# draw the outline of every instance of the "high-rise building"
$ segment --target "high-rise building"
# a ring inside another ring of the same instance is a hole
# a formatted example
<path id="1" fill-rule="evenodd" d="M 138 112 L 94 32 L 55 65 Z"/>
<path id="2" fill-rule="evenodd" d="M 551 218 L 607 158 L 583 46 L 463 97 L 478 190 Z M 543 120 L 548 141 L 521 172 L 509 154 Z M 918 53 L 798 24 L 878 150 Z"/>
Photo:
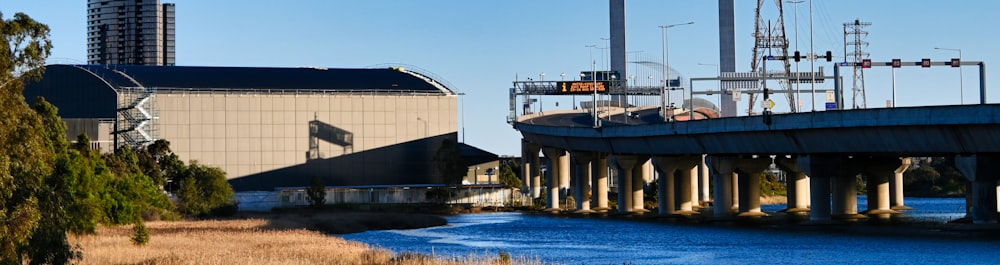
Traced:
<path id="1" fill-rule="evenodd" d="M 171 3 L 160 4 L 159 0 L 88 0 L 88 23 L 87 27 L 88 59 L 89 64 L 165 65 L 170 66 L 175 65 L 175 6 Z"/>

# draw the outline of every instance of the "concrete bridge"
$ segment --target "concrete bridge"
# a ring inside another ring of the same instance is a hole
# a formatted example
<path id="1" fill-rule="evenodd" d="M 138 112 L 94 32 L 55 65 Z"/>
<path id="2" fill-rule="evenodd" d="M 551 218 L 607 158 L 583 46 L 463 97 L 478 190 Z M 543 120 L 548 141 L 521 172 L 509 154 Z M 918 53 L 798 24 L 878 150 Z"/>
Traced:
<path id="1" fill-rule="evenodd" d="M 692 214 L 699 202 L 709 200 L 709 184 L 713 186 L 714 207 L 712 211 L 715 218 L 726 219 L 738 216 L 761 216 L 758 177 L 773 163 L 788 174 L 788 212 L 809 212 L 810 220 L 821 222 L 844 218 L 858 218 L 855 176 L 865 174 L 868 182 L 868 215 L 884 217 L 906 207 L 903 200 L 902 173 L 911 164 L 908 157 L 931 156 L 953 158 L 957 169 L 970 181 L 967 215 L 977 224 L 997 223 L 997 190 L 1000 177 L 1000 105 L 996 104 L 849 110 L 737 117 L 664 123 L 657 108 L 642 108 L 630 111 L 611 108 L 601 112 L 602 126 L 594 127 L 591 110 L 557 111 L 521 116 L 512 121 L 513 127 L 523 134 L 523 164 L 525 182 L 536 198 L 540 195 L 539 150 L 548 158 L 550 170 L 548 208 L 559 209 L 560 195 L 570 192 L 570 166 L 577 166 L 572 187 L 577 199 L 576 211 L 608 210 L 607 166 L 616 167 L 620 212 L 645 212 L 642 199 L 644 185 L 654 170 L 659 174 L 659 215 Z M 594 197 L 584 196 L 590 189 Z"/>

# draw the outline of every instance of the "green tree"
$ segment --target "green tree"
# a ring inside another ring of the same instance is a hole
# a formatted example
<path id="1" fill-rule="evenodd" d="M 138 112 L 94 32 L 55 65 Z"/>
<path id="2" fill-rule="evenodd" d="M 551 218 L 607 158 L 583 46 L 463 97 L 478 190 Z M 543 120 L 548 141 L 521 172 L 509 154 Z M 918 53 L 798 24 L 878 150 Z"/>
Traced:
<path id="1" fill-rule="evenodd" d="M 44 184 L 52 174 L 57 150 L 52 149 L 58 145 L 39 132 L 45 132 L 43 119 L 28 106 L 23 97 L 23 81 L 28 80 L 37 80 L 44 70 L 43 66 L 52 46 L 48 38 L 50 28 L 19 12 L 11 19 L 5 19 L 0 12 L 0 36 L 5 43 L 0 46 L 0 109 L 3 113 L 0 117 L 0 208 L 0 264 L 21 264 L 23 259 L 43 261 L 43 257 L 36 259 L 31 255 L 38 255 L 41 251 L 33 251 L 44 247 L 31 245 L 38 238 L 54 238 L 67 229 L 56 223 L 43 221 L 43 209 L 51 209 L 51 197 L 38 195 L 59 193 Z M 69 253 L 68 244 L 58 248 L 46 249 L 53 252 Z"/>
<path id="2" fill-rule="evenodd" d="M 223 210 L 225 208 L 235 207 L 233 202 L 234 192 L 226 179 L 225 172 L 218 168 L 198 164 L 196 161 L 192 161 L 179 181 L 181 186 L 176 193 L 179 200 L 178 205 L 181 213 L 192 216 L 202 216 Z"/>
<path id="3" fill-rule="evenodd" d="M 507 163 L 500 166 L 499 175 L 499 179 L 500 183 L 507 187 L 518 188 L 522 187 L 522 182 L 515 172 L 511 165 Z"/>
<path id="4" fill-rule="evenodd" d="M 317 208 L 322 207 L 325 203 L 326 192 L 326 188 L 323 183 L 322 178 L 318 176 L 314 176 L 311 181 L 311 185 L 307 190 L 307 198 L 311 206 Z"/>
<path id="5" fill-rule="evenodd" d="M 433 161 L 437 170 L 441 175 L 446 184 L 455 185 L 460 184 L 462 180 L 468 172 L 468 168 L 464 163 L 461 156 L 461 151 L 458 143 L 455 139 L 447 138 L 442 141 L 441 145 L 433 157 Z"/>

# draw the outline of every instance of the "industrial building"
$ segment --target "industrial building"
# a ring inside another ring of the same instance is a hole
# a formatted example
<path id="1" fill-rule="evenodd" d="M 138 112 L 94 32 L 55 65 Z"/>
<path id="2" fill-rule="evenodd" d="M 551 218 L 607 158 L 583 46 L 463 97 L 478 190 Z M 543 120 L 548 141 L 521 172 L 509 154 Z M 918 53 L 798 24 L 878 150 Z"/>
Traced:
<path id="1" fill-rule="evenodd" d="M 124 146 L 141 146 L 157 139 L 167 139 L 173 151 L 183 160 L 222 168 L 236 191 L 271 191 L 284 187 L 305 187 L 318 175 L 329 186 L 392 185 L 440 185 L 444 182 L 431 161 L 444 139 L 457 139 L 458 94 L 431 75 L 404 68 L 389 67 L 360 69 L 208 67 L 119 65 L 48 65 L 42 80 L 26 85 L 25 96 L 30 102 L 40 95 L 59 108 L 59 113 L 67 122 L 70 140 L 80 133 L 88 133 L 94 147 L 107 151 Z M 467 166 L 496 161 L 496 155 L 461 144 Z"/>
<path id="2" fill-rule="evenodd" d="M 92 64 L 168 65 L 175 65 L 175 5 L 171 3 L 161 3 L 157 0 L 87 0 L 87 7 L 87 63 Z"/>

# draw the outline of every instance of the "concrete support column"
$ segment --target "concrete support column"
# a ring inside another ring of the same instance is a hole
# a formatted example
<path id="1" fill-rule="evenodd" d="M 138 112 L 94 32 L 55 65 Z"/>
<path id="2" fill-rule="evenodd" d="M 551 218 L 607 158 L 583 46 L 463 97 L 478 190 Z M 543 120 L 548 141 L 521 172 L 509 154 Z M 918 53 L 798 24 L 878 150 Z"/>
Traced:
<path id="1" fill-rule="evenodd" d="M 903 173 L 912 165 L 912 159 L 908 157 L 901 158 L 900 166 L 894 170 L 894 174 L 892 178 L 889 179 L 889 192 L 890 208 L 893 210 L 908 210 L 913 208 L 904 205 L 903 177 Z"/>
<path id="2" fill-rule="evenodd" d="M 956 155 L 954 159 L 956 168 L 971 182 L 971 187 L 970 191 L 971 195 L 971 218 L 974 224 L 997 224 L 997 183 L 1000 178 L 1000 165 L 996 162 L 1000 162 L 1000 155 L 992 154 L 974 154 L 969 156 Z"/>
<path id="3" fill-rule="evenodd" d="M 832 192 L 833 196 L 832 209 L 832 213 L 835 218 L 848 219 L 857 217 L 857 174 L 852 175 L 841 175 L 835 176 L 832 180 Z"/>
<path id="4" fill-rule="evenodd" d="M 893 178 L 900 167 L 906 167 L 901 159 L 897 157 L 877 157 L 879 158 L 866 159 L 867 165 L 864 172 L 867 178 L 868 204 L 868 209 L 866 213 L 872 216 L 876 216 L 882 218 L 888 218 L 887 214 L 894 214 L 899 212 L 892 210 L 890 204 L 890 185 L 889 180 Z"/>
<path id="5" fill-rule="evenodd" d="M 837 174 L 846 157 L 834 155 L 805 155 L 797 158 L 798 164 L 803 171 L 810 176 L 810 220 L 814 222 L 826 222 L 831 221 L 832 212 L 831 209 L 831 181 Z"/>
<path id="6" fill-rule="evenodd" d="M 560 199 L 565 200 L 570 193 L 570 178 L 571 174 L 570 157 L 571 156 L 567 155 L 565 150 L 562 150 L 563 155 L 558 157 L 559 171 L 553 171 L 553 173 L 558 172 L 558 185 L 560 194 Z"/>
<path id="7" fill-rule="evenodd" d="M 577 169 L 575 176 L 574 195 L 576 202 L 576 206 L 577 212 L 592 212 L 590 209 L 591 201 L 591 197 L 586 194 L 592 184 L 592 165 L 594 158 L 593 153 L 585 152 L 573 152 L 572 157 Z"/>
<path id="8" fill-rule="evenodd" d="M 777 167 L 786 173 L 787 193 L 787 202 L 785 212 L 791 213 L 800 212 L 808 212 L 810 207 L 809 203 L 810 201 L 809 178 L 799 166 L 797 158 L 793 157 L 777 156 L 774 161 Z"/>
<path id="9" fill-rule="evenodd" d="M 733 173 L 736 169 L 736 160 L 728 157 L 714 156 L 708 156 L 706 159 L 707 164 L 713 178 L 714 188 L 714 199 L 713 214 L 715 219 L 727 219 L 732 217 L 733 211 L 732 207 L 733 203 Z"/>
<path id="10" fill-rule="evenodd" d="M 525 191 L 530 191 L 531 198 L 539 198 L 541 193 L 540 159 L 539 156 L 540 146 L 524 140 L 522 140 L 522 168 L 524 179 L 524 183 L 526 186 Z"/>
<path id="11" fill-rule="evenodd" d="M 740 190 L 738 186 L 739 182 L 739 174 L 735 171 L 730 173 L 731 185 L 733 185 L 731 192 L 732 203 L 730 206 L 733 211 L 737 211 L 739 209 L 740 199 Z"/>
<path id="12" fill-rule="evenodd" d="M 567 171 L 567 168 L 562 167 L 561 161 L 563 157 L 567 157 L 565 150 L 545 147 L 541 150 L 549 161 L 548 170 L 549 172 L 547 181 L 548 191 L 548 199 L 546 211 L 556 211 L 560 210 L 560 192 L 559 181 L 563 171 Z"/>
<path id="13" fill-rule="evenodd" d="M 771 165 L 772 162 L 769 156 L 759 156 L 756 158 L 740 158 L 737 163 L 737 172 L 739 176 L 739 197 L 740 202 L 738 216 L 767 216 L 761 211 L 760 202 L 760 174 Z"/>
<path id="14" fill-rule="evenodd" d="M 700 156 L 656 156 L 651 159 L 653 167 L 659 174 L 658 185 L 658 202 L 660 215 L 685 214 L 698 214 L 693 211 L 692 204 L 698 199 L 691 195 L 695 194 L 696 185 L 692 185 L 692 176 L 690 172 L 697 169 L 697 165 L 702 161 Z M 675 185 L 679 180 L 680 184 Z M 693 183 L 697 184 L 697 180 Z"/>
<path id="15" fill-rule="evenodd" d="M 593 201 L 594 205 L 593 210 L 603 212 L 609 210 L 608 199 L 608 154 L 596 153 L 594 155 L 594 159 L 591 165 L 591 170 L 593 177 L 592 192 L 592 196 L 596 197 Z"/>
<path id="16" fill-rule="evenodd" d="M 635 211 L 644 212 L 642 205 L 642 169 L 642 165 L 648 158 L 647 156 L 631 155 L 615 155 L 615 163 L 618 169 L 618 176 L 619 208 L 619 212 L 625 213 Z M 635 208 L 637 204 L 639 207 Z"/>
<path id="17" fill-rule="evenodd" d="M 644 178 L 647 175 L 651 175 L 646 172 L 645 161 L 635 166 L 632 170 L 632 185 L 631 189 L 632 195 L 632 212 L 649 212 L 644 207 L 644 187 L 646 182 Z"/>
<path id="18" fill-rule="evenodd" d="M 704 205 L 702 204 L 711 200 L 710 189 L 710 183 L 709 179 L 710 175 L 705 160 L 706 155 L 701 155 L 700 161 L 698 166 L 699 174 L 698 172 L 699 179 L 698 184 L 700 188 L 698 195 L 699 202 L 698 200 L 699 205 Z"/>

